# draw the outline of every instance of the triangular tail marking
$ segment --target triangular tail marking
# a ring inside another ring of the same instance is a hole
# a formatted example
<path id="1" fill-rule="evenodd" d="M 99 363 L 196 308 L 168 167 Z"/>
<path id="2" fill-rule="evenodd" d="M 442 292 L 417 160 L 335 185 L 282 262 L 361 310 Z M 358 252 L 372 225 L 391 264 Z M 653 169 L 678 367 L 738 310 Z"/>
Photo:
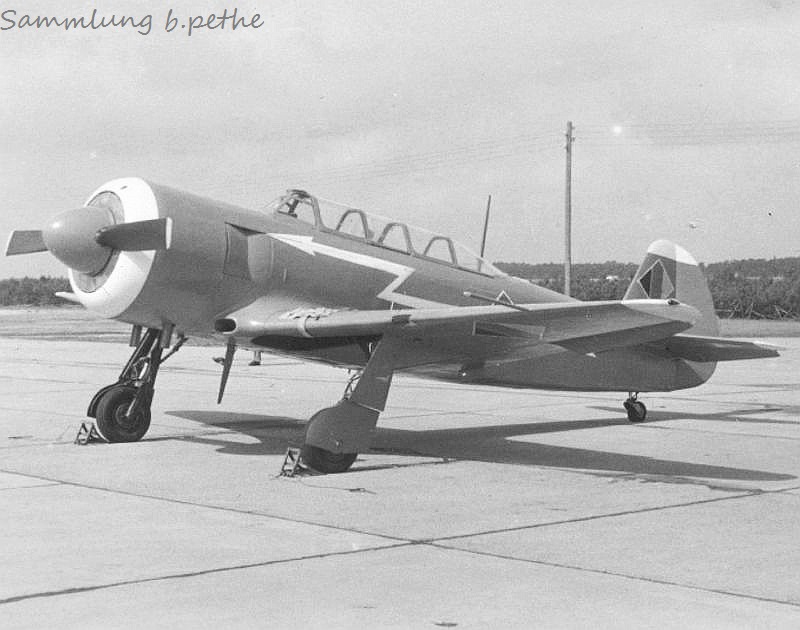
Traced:
<path id="1" fill-rule="evenodd" d="M 646 294 L 652 299 L 667 299 L 675 297 L 675 284 L 671 278 L 669 273 L 661 260 L 657 260 L 639 279 L 639 283 Z"/>

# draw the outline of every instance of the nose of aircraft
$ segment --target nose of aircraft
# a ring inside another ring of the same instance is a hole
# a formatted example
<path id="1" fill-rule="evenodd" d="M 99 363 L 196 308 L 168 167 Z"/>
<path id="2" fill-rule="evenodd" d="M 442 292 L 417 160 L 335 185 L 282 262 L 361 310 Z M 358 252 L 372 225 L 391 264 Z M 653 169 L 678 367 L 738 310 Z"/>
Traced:
<path id="1" fill-rule="evenodd" d="M 101 205 L 90 205 L 63 212 L 53 217 L 43 230 L 14 230 L 9 237 L 5 254 L 9 256 L 49 251 L 65 265 L 75 271 L 94 276 L 106 269 L 115 251 L 130 251 L 165 250 L 170 248 L 172 233 L 172 218 L 166 217 L 124 222 L 112 210 Z"/>
<path id="2" fill-rule="evenodd" d="M 114 218 L 110 211 L 102 207 L 88 206 L 60 213 L 42 230 L 42 237 L 47 248 L 53 255 L 70 268 L 90 275 L 99 273 L 108 262 L 113 252 L 111 248 L 99 244 L 95 238 L 99 230 L 114 223 Z"/>

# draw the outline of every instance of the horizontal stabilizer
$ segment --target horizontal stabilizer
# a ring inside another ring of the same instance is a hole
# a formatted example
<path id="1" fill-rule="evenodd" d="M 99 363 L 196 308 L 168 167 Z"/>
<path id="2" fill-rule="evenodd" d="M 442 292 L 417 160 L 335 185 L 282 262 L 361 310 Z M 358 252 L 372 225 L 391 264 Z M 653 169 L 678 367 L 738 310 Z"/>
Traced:
<path id="1" fill-rule="evenodd" d="M 34 253 L 48 251 L 44 241 L 41 230 L 16 230 L 11 233 L 7 244 L 6 251 L 6 256 Z"/>
<path id="2" fill-rule="evenodd" d="M 100 245 L 123 251 L 168 250 L 171 243 L 172 220 L 168 218 L 157 219 L 117 224 L 102 228 L 97 233 L 95 240 Z"/>
<path id="3" fill-rule="evenodd" d="M 747 342 L 715 337 L 705 337 L 689 335 L 677 335 L 666 340 L 666 348 L 671 354 L 687 360 L 699 362 L 715 362 L 737 360 L 775 357 L 779 356 L 777 347 L 755 342 Z"/>

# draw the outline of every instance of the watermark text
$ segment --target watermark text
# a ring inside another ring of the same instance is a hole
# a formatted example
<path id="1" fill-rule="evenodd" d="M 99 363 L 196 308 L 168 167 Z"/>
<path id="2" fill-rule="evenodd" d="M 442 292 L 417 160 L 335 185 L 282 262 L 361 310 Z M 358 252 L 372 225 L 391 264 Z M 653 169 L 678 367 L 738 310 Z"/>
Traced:
<path id="1" fill-rule="evenodd" d="M 230 9 L 226 8 L 221 12 L 196 15 L 181 14 L 172 9 L 160 17 L 149 14 L 138 16 L 110 14 L 104 14 L 97 9 L 80 16 L 52 15 L 34 15 L 8 8 L 0 12 L 0 32 L 13 30 L 30 31 L 49 29 L 69 31 L 115 29 L 132 31 L 144 36 L 158 30 L 168 33 L 180 33 L 190 37 L 200 31 L 230 31 L 258 29 L 265 25 L 260 13 L 246 14 L 236 8 Z"/>

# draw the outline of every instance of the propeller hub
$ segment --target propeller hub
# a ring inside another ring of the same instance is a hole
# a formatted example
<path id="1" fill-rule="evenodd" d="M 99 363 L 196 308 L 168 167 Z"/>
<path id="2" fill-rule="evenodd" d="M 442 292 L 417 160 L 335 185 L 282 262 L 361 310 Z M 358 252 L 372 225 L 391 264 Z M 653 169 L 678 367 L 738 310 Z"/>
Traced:
<path id="1" fill-rule="evenodd" d="M 96 243 L 96 235 L 100 229 L 115 223 L 114 218 L 111 212 L 105 208 L 97 206 L 87 206 L 81 208 L 67 211 L 55 216 L 42 232 L 44 242 L 52 254 L 71 269 L 91 275 L 99 274 L 108 263 L 114 250 Z"/>

